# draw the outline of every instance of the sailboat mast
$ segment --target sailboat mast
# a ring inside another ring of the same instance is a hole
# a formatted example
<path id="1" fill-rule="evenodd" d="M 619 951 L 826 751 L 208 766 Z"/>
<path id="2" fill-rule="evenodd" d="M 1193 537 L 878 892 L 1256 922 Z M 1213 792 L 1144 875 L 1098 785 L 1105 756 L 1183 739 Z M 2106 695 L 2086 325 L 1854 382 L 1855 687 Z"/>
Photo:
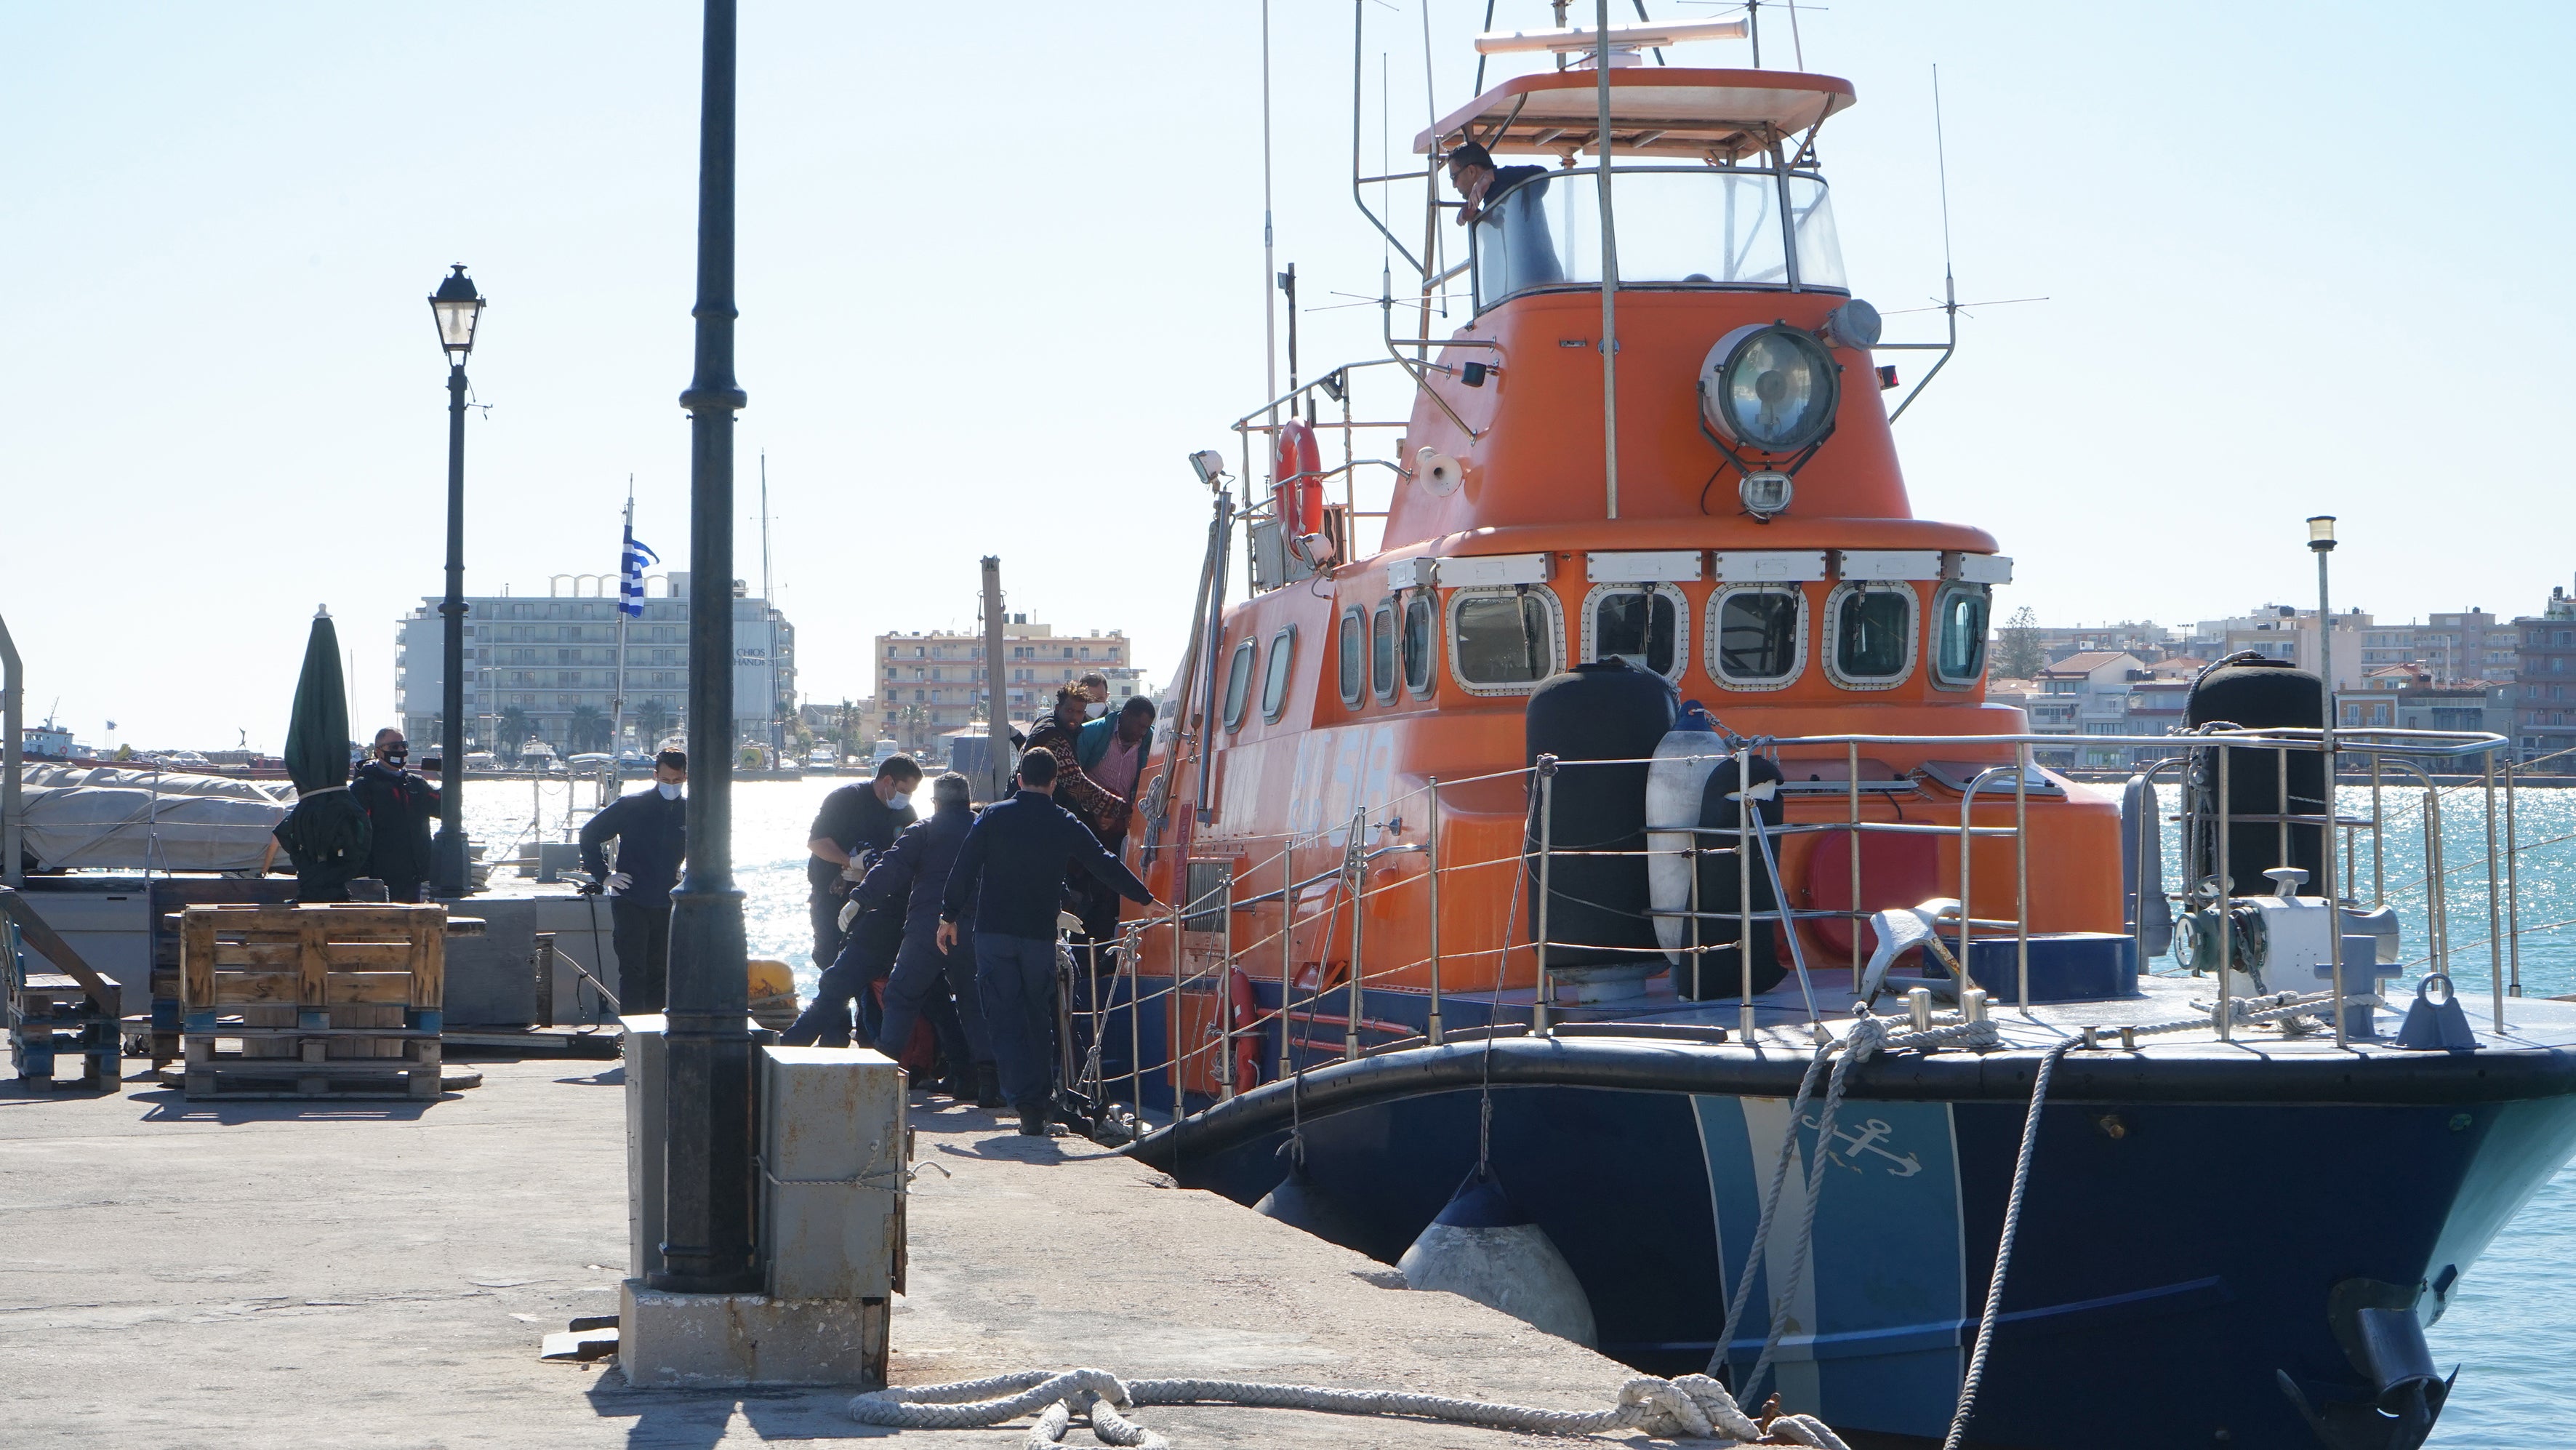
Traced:
<path id="1" fill-rule="evenodd" d="M 772 592 L 769 516 L 766 477 L 765 448 L 760 455 L 762 598 L 766 636 L 765 683 L 768 743 L 774 751 L 783 750 L 783 738 L 777 713 L 779 686 L 777 671 L 777 613 Z"/>

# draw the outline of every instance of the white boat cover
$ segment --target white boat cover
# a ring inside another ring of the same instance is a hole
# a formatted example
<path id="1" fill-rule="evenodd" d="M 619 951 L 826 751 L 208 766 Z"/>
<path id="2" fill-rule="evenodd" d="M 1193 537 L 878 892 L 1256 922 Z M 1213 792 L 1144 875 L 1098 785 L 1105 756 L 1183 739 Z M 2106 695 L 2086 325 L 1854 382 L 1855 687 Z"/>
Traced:
<path id="1" fill-rule="evenodd" d="M 296 799 L 291 783 L 105 767 L 80 767 L 28 762 L 22 775 L 24 844 L 37 869 L 144 869 L 160 871 L 229 871 L 258 869 L 266 857 L 272 831 Z"/>

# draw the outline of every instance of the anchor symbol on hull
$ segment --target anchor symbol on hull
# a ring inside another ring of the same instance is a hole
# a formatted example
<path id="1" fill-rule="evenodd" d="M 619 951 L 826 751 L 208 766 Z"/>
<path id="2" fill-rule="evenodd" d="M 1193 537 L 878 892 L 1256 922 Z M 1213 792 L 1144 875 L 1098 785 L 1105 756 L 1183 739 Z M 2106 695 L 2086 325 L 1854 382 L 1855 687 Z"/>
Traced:
<path id="1" fill-rule="evenodd" d="M 1871 1119 L 1864 1122 L 1856 1134 L 1836 1128 L 1831 1135 L 1842 1147 L 1826 1150 L 1826 1159 L 1853 1172 L 1861 1172 L 1860 1164 L 1848 1160 L 1865 1151 L 1885 1159 L 1892 1165 L 1886 1170 L 1889 1176 L 1903 1178 L 1914 1176 L 1921 1171 L 1921 1164 L 1914 1154 L 1899 1156 L 1878 1145 L 1879 1141 L 1891 1136 L 1892 1128 L 1883 1120 Z M 1812 1130 L 1818 1127 L 1817 1119 L 1803 1116 L 1800 1123 Z"/>

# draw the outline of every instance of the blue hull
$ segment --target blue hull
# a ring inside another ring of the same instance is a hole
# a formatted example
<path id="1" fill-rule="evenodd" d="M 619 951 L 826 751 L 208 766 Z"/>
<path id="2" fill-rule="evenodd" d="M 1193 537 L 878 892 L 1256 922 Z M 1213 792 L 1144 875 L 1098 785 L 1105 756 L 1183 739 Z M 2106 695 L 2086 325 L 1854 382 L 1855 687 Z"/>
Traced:
<path id="1" fill-rule="evenodd" d="M 2327 1388 L 2356 1379 L 2329 1326 L 2328 1291 L 2354 1277 L 2427 1287 L 2418 1309 L 2434 1319 L 2486 1242 L 2576 1147 L 2576 1102 L 2555 1052 L 2479 1099 L 2480 1073 L 2456 1068 L 2420 1102 L 2395 1101 L 2426 1081 L 2319 1095 L 2313 1073 L 2270 1101 L 2253 1100 L 2206 1075 L 2169 1093 L 2140 1075 L 2127 1093 L 2102 1072 L 2066 1074 L 2044 1115 L 2022 1228 L 1972 1441 L 1999 1447 L 2315 1444 L 2278 1377 Z M 1302 1111 L 1309 1174 L 1362 1225 L 1352 1248 L 1392 1262 L 1448 1199 L 1474 1161 L 1480 1082 L 1493 1080 L 1492 1162 L 1512 1196 L 1547 1230 L 1587 1289 L 1605 1353 L 1657 1374 L 1707 1366 L 1788 1120 L 1798 1063 L 1724 1047 L 1664 1044 L 1655 1056 L 1520 1040 L 1490 1055 L 1473 1046 L 1399 1052 L 1309 1072 Z M 1816 1214 L 1812 1255 L 1777 1362 L 1783 1401 L 1846 1429 L 1937 1440 L 1946 1428 L 1989 1275 L 2027 1104 L 2027 1065 L 1977 1081 L 1975 1058 L 1947 1053 L 1952 1077 L 1859 1074 L 1838 1121 Z M 1148 1140 L 1138 1152 L 1188 1183 L 1253 1203 L 1280 1179 L 1285 1094 L 1273 1085 Z M 1758 1355 L 1816 1141 L 1811 1108 L 1768 1258 L 1729 1356 L 1741 1376 Z M 1408 994 L 1371 994 L 1365 1015 L 1395 1018 Z M 1755 1072 L 1754 1090 L 1706 1091 L 1731 1073 Z"/>

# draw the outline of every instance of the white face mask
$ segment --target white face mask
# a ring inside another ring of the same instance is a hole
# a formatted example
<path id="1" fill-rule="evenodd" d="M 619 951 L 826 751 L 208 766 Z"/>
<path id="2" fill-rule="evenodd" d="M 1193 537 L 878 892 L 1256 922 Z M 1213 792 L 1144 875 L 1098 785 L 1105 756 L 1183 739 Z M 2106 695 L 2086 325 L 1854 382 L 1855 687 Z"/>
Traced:
<path id="1" fill-rule="evenodd" d="M 680 784 L 671 782 L 658 782 L 656 788 L 662 799 L 669 800 L 676 800 L 680 798 L 682 788 Z"/>
<path id="2" fill-rule="evenodd" d="M 1093 702 L 1085 706 L 1085 718 L 1098 719 L 1105 715 L 1107 707 L 1105 702 Z"/>
<path id="3" fill-rule="evenodd" d="M 901 810 L 909 807 L 911 800 L 911 792 L 897 792 L 886 801 L 890 810 Z"/>

